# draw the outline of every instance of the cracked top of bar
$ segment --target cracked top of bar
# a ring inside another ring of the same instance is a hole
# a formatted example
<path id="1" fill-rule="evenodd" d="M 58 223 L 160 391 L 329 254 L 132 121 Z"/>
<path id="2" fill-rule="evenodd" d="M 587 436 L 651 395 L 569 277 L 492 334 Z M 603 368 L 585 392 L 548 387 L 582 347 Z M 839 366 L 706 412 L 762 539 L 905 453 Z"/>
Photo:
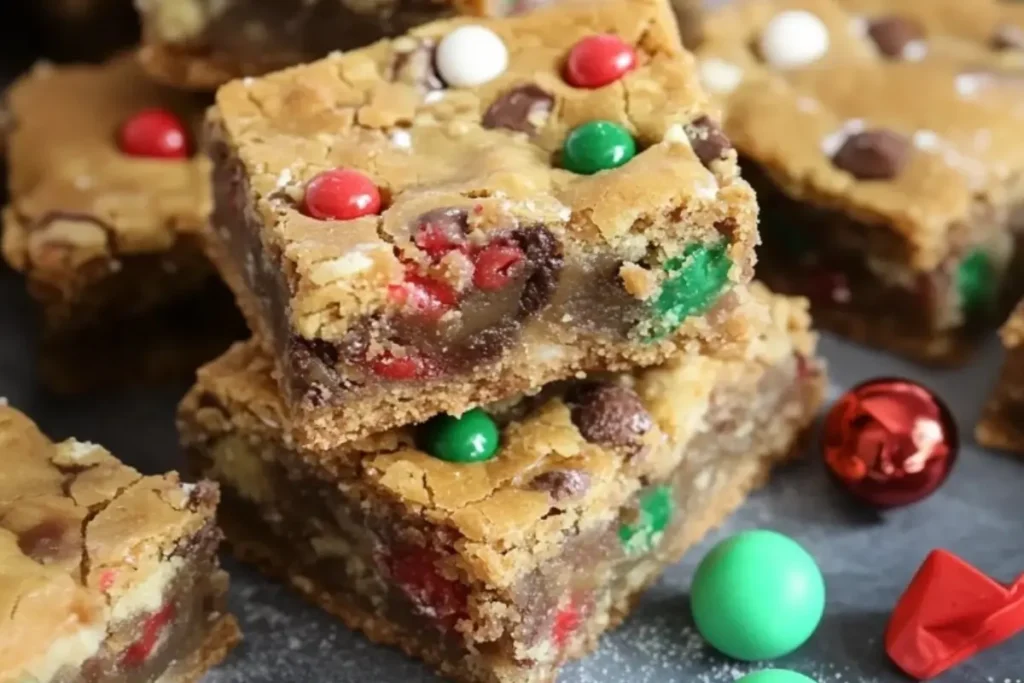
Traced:
<path id="1" fill-rule="evenodd" d="M 7 135 L 10 200 L 4 212 L 3 252 L 9 263 L 18 270 L 57 269 L 65 260 L 69 269 L 108 254 L 154 253 L 169 250 L 181 233 L 197 234 L 205 225 L 210 211 L 209 161 L 196 153 L 186 159 L 147 158 L 125 154 L 118 145 L 119 128 L 133 116 L 150 108 L 163 108 L 193 126 L 201 117 L 205 100 L 151 83 L 129 52 L 100 65 L 58 66 L 40 62 L 5 93 L 6 108 L 11 120 Z"/>
<path id="2" fill-rule="evenodd" d="M 289 440 L 288 415 L 272 378 L 273 364 L 254 342 L 241 343 L 199 372 L 197 383 L 182 402 L 178 422 L 186 447 L 232 433 L 258 450 L 274 443 L 287 445 L 290 455 L 280 458 L 284 465 L 315 474 L 331 486 L 367 488 L 368 495 L 396 503 L 404 514 L 459 532 L 460 552 L 478 579 L 507 586 L 526 568 L 556 553 L 564 536 L 578 524 L 595 524 L 618 515 L 620 507 L 647 482 L 665 480 L 685 461 L 693 462 L 694 477 L 707 458 L 693 442 L 738 401 L 746 414 L 752 401 L 767 407 L 796 391 L 806 372 L 821 373 L 813 356 L 816 342 L 804 300 L 774 296 L 755 282 L 761 333 L 732 356 L 679 357 L 660 367 L 550 387 L 536 396 L 512 400 L 487 407 L 501 426 L 501 445 L 492 460 L 472 464 L 444 461 L 416 448 L 416 426 L 394 429 L 327 452 L 304 451 Z M 272 496 L 274 485 L 256 464 L 244 464 L 225 441 L 225 460 L 215 459 L 226 480 L 244 483 L 247 496 Z M 808 416 L 777 413 L 774 428 L 763 431 L 761 447 L 787 449 L 794 427 Z M 733 424 L 732 431 L 741 436 L 745 426 Z"/>
<path id="3" fill-rule="evenodd" d="M 1019 132 L 1024 122 L 1024 11 L 992 0 L 899 0 L 748 0 L 731 4 L 710 16 L 698 56 L 704 85 L 719 98 L 725 108 L 724 127 L 742 156 L 751 157 L 786 194 L 827 209 L 841 210 L 865 225 L 885 225 L 890 237 L 879 236 L 877 251 L 889 251 L 921 270 L 930 269 L 971 239 L 973 230 L 1006 225 L 1009 205 L 1024 198 L 1020 174 L 1024 166 L 1024 141 Z"/>
<path id="4" fill-rule="evenodd" d="M 118 461 L 100 446 L 71 439 L 58 443 L 50 442 L 26 416 L 5 404 L 0 407 L 0 446 L 5 458 L 0 480 L 0 680 L 49 680 L 64 667 L 76 667 L 98 653 L 107 635 L 107 624 L 160 608 L 167 584 L 182 561 L 177 555 L 181 544 L 211 522 L 218 495 L 212 484 L 182 485 L 176 474 L 145 476 Z"/>
<path id="5" fill-rule="evenodd" d="M 220 88 L 211 118 L 214 135 L 241 162 L 249 188 L 250 208 L 259 218 L 263 248 L 278 256 L 288 285 L 291 326 L 307 339 L 339 340 L 356 318 L 389 307 L 388 285 L 400 282 L 411 261 L 423 263 L 412 241 L 412 227 L 427 212 L 438 209 L 466 210 L 471 230 L 482 238 L 518 225 L 542 226 L 560 242 L 566 258 L 611 249 L 630 256 L 621 276 L 630 295 L 642 300 L 656 292 L 665 274 L 657 267 L 695 243 L 726 242 L 733 282 L 749 279 L 756 239 L 756 205 L 750 187 L 739 178 L 734 151 L 722 148 L 705 167 L 689 140 L 703 124 L 709 106 L 690 56 L 682 50 L 669 5 L 653 0 L 558 6 L 515 18 L 440 21 L 414 29 L 408 35 L 257 79 L 238 80 Z M 444 86 L 433 68 L 433 47 L 451 31 L 469 24 L 486 27 L 507 47 L 507 68 L 491 80 L 473 87 Z M 357 168 L 382 189 L 383 212 L 346 221 L 314 220 L 301 210 L 306 183 L 318 173 L 337 167 Z M 596 119 L 622 125 L 636 141 L 638 154 L 624 165 L 587 176 L 561 168 L 562 147 L 570 130 Z M 611 85 L 592 89 L 572 87 L 562 76 L 567 52 L 581 38 L 610 31 L 636 50 L 637 66 Z M 525 96 L 518 107 L 509 104 L 516 94 Z"/>

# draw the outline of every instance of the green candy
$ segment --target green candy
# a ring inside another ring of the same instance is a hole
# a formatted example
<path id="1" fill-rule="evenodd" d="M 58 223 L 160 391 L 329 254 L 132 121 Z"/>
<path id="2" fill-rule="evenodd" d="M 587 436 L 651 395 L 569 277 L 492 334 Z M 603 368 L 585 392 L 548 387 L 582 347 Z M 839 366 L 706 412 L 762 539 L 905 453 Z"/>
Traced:
<path id="1" fill-rule="evenodd" d="M 480 408 L 473 408 L 457 418 L 447 415 L 439 415 L 426 422 L 421 428 L 418 440 L 422 449 L 433 456 L 446 461 L 462 463 L 472 463 L 486 461 L 493 457 L 497 451 L 500 439 L 498 427 L 490 416 Z"/>
<path id="2" fill-rule="evenodd" d="M 738 683 L 816 683 L 812 679 L 802 674 L 793 671 L 780 669 L 767 669 L 749 674 L 735 682 Z"/>
<path id="3" fill-rule="evenodd" d="M 675 331 L 688 316 L 701 313 L 710 307 L 728 282 L 728 276 L 732 263 L 726 252 L 725 243 L 710 245 L 693 244 L 687 247 L 682 256 L 669 259 L 663 267 L 668 276 L 651 307 L 656 317 L 648 341 L 656 341 Z"/>
<path id="4" fill-rule="evenodd" d="M 574 129 L 565 140 L 563 148 L 562 161 L 564 168 L 578 174 L 589 175 L 605 170 L 622 166 L 636 155 L 636 144 L 629 132 L 621 126 L 610 121 L 596 120 L 582 125 Z"/>
<path id="5" fill-rule="evenodd" d="M 974 312 L 988 308 L 996 297 L 996 279 L 993 266 L 987 254 L 980 250 L 974 250 L 959 265 L 956 276 L 956 283 L 962 307 L 965 312 Z"/>
<path id="6" fill-rule="evenodd" d="M 825 585 L 822 575 L 813 558 L 792 539 L 773 531 L 755 530 L 734 535 L 715 546 L 697 568 L 691 588 L 691 609 L 698 630 L 713 647 L 735 659 L 751 661 L 777 658 L 794 651 L 810 637 L 820 622 L 825 606 Z"/>
<path id="7" fill-rule="evenodd" d="M 627 554 L 636 554 L 648 551 L 655 545 L 672 518 L 675 510 L 675 503 L 670 486 L 662 485 L 654 488 L 642 495 L 639 501 L 639 517 L 633 524 L 623 524 L 619 530 L 619 537 Z"/>

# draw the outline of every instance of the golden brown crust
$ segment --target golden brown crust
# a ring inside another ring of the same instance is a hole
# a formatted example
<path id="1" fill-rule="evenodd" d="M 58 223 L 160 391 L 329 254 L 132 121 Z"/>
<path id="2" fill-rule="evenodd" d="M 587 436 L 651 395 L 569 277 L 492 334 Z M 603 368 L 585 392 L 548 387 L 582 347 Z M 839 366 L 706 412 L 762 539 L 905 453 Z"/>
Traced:
<path id="1" fill-rule="evenodd" d="M 143 74 L 132 54 L 124 54 L 100 66 L 54 66 L 40 63 L 5 94 L 12 125 L 7 141 L 10 201 L 4 211 L 3 254 L 10 265 L 28 276 L 33 293 L 42 299 L 55 319 L 74 318 L 74 306 L 91 298 L 118 300 L 116 280 L 132 268 L 125 262 L 144 257 L 149 259 L 150 277 L 170 293 L 152 293 L 155 303 L 198 286 L 208 271 L 197 242 L 210 211 L 209 161 L 199 154 L 188 160 L 149 159 L 125 155 L 118 149 L 117 132 L 123 121 L 145 108 L 162 107 L 195 124 L 203 109 L 204 100 L 153 85 Z"/>
<path id="2" fill-rule="evenodd" d="M 5 405 L 0 407 L 0 449 L 4 454 L 4 472 L 0 479 L 0 680 L 26 672 L 45 682 L 62 666 L 75 666 L 97 653 L 112 620 L 123 620 L 142 611 L 155 610 L 180 561 L 173 558 L 183 540 L 192 538 L 210 523 L 216 503 L 216 494 L 197 496 L 195 486 L 182 484 L 175 473 L 161 476 L 145 476 L 120 462 L 100 446 L 71 439 L 56 444 L 47 439 L 25 415 Z"/>
<path id="3" fill-rule="evenodd" d="M 820 207 L 840 210 L 856 221 L 883 226 L 890 242 L 902 242 L 899 257 L 917 270 L 931 270 L 961 246 L 985 241 L 977 232 L 1007 223 L 1008 206 L 1024 197 L 1018 171 L 1024 166 L 1024 145 L 1020 140 L 1019 77 L 999 70 L 1019 69 L 1024 60 L 1021 51 L 993 51 L 989 44 L 1000 18 L 994 0 L 965 3 L 954 0 L 902 0 L 896 3 L 879 0 L 752 0 L 728 6 L 709 18 L 699 56 L 704 72 L 726 69 L 732 76 L 717 81 L 726 111 L 725 129 L 741 152 L 755 160 L 787 195 Z M 898 177 L 888 180 L 859 180 L 833 164 L 830 155 L 842 135 L 858 127 L 883 127 L 904 134 L 912 141 L 908 162 Z M 768 67 L 754 48 L 767 24 L 782 11 L 797 9 L 810 11 L 827 26 L 830 45 L 826 54 L 810 66 L 783 70 Z M 913 18 L 925 28 L 924 57 L 917 61 L 885 58 L 865 32 L 866 21 L 885 15 Z"/>

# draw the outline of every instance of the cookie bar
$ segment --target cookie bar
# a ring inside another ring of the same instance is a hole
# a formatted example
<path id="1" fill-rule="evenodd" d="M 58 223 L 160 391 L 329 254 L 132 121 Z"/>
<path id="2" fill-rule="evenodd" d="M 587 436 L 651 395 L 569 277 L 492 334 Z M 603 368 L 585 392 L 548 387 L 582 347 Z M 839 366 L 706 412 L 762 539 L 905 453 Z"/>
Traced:
<path id="1" fill-rule="evenodd" d="M 30 293 L 40 303 L 48 330 L 67 333 L 106 320 L 127 318 L 198 290 L 212 274 L 200 243 L 210 210 L 209 161 L 194 153 L 189 128 L 201 116 L 204 100 L 150 84 L 130 53 L 99 66 L 53 66 L 41 64 L 14 84 L 6 96 L 12 127 L 8 135 L 9 204 L 4 211 L 3 254 L 8 263 L 26 276 Z"/>
<path id="2" fill-rule="evenodd" d="M 522 13 L 547 4 L 550 0 L 389 0 L 372 3 L 361 3 L 353 0 L 135 0 L 143 23 L 144 42 L 140 56 L 148 72 L 156 79 L 174 86 L 200 90 L 211 90 L 234 78 L 258 75 L 322 57 L 332 51 L 362 47 L 380 38 L 399 35 L 420 24 L 458 14 L 482 16 L 502 16 Z M 685 37 L 694 41 L 699 34 L 700 0 L 675 0 L 674 5 Z"/>
<path id="3" fill-rule="evenodd" d="M 757 235 L 755 195 L 739 176 L 735 153 L 705 111 L 707 103 L 689 55 L 682 50 L 669 6 L 656 0 L 573 4 L 475 24 L 459 19 L 426 25 L 401 38 L 253 80 L 233 82 L 219 89 L 206 134 L 215 168 L 212 255 L 258 338 L 272 350 L 299 439 L 321 449 L 445 411 L 454 414 L 582 371 L 623 369 L 654 364 L 697 341 L 721 345 L 745 333 L 745 324 L 729 314 L 752 272 Z"/>
<path id="4" fill-rule="evenodd" d="M 466 413 L 459 421 L 444 415 L 418 427 L 399 428 L 325 453 L 300 450 L 289 437 L 287 413 L 272 378 L 273 364 L 255 343 L 240 345 L 204 369 L 179 410 L 179 428 L 191 462 L 204 475 L 220 481 L 224 495 L 221 521 L 235 554 L 286 580 L 309 599 L 375 641 L 395 645 L 435 666 L 446 678 L 475 683 L 552 682 L 561 663 L 594 649 L 601 632 L 623 620 L 639 593 L 710 528 L 715 526 L 766 478 L 771 467 L 792 454 L 822 400 L 823 380 L 803 301 L 770 298 L 763 333 L 732 359 L 678 356 L 659 368 L 547 386 L 540 394 Z M 494 443 L 494 456 L 468 463 L 468 444 Z"/>
<path id="5" fill-rule="evenodd" d="M 175 475 L 145 476 L 118 461 L 102 447 L 72 439 L 53 444 L 23 413 L 0 405 L 0 442 L 4 456 L 4 475 L 0 480 L 0 680 L 42 683 L 101 681 L 194 681 L 223 658 L 239 637 L 235 620 L 223 610 L 228 576 L 218 568 L 216 552 L 221 536 L 213 520 L 219 491 L 212 483 L 182 484 Z"/>
<path id="6" fill-rule="evenodd" d="M 1001 330 L 1001 336 L 1007 355 L 997 384 L 985 408 L 981 419 L 975 430 L 976 441 L 985 446 L 1024 453 L 1024 302 L 1020 302 Z"/>
<path id="7" fill-rule="evenodd" d="M 951 0 L 754 0 L 725 7 L 708 19 L 698 56 L 704 81 L 725 106 L 724 129 L 739 151 L 745 176 L 759 193 L 764 243 L 758 275 L 778 291 L 810 296 L 816 322 L 852 338 L 930 363 L 949 364 L 965 360 L 978 335 L 1002 318 L 1021 292 L 1020 235 L 1024 225 L 1024 140 L 1018 135 L 1024 116 L 1021 94 L 1024 51 L 1009 44 L 1011 8 L 989 0 L 967 3 Z"/>

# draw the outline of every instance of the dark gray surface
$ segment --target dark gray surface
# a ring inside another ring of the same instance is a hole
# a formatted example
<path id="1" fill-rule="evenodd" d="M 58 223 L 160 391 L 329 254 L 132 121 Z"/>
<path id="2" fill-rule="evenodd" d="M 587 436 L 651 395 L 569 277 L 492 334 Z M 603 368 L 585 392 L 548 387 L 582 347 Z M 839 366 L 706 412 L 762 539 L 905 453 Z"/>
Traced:
<path id="1" fill-rule="evenodd" d="M 807 673 L 821 683 L 869 683 L 904 680 L 888 664 L 880 643 L 891 606 L 927 552 L 934 547 L 948 547 L 999 579 L 1009 580 L 1024 569 L 1024 517 L 1020 496 L 1024 479 L 1024 462 L 982 450 L 971 444 L 971 428 L 998 368 L 1000 352 L 994 337 L 976 363 L 959 372 L 932 372 L 828 338 L 821 346 L 832 367 L 833 395 L 863 379 L 881 375 L 902 375 L 927 383 L 949 402 L 965 437 L 957 467 L 946 487 L 923 503 L 880 516 L 850 503 L 830 484 L 814 450 L 804 462 L 780 473 L 766 490 L 754 496 L 724 528 L 675 567 L 648 594 L 626 624 L 605 638 L 598 653 L 566 668 L 562 683 L 672 682 L 714 683 L 732 681 L 756 667 L 725 661 L 706 649 L 692 627 L 686 590 L 693 566 L 712 541 L 741 528 L 762 527 L 777 529 L 798 539 L 815 555 L 826 577 L 828 592 L 827 615 L 813 639 L 796 654 L 777 663 Z M 395 682 L 425 683 L 436 680 L 424 667 L 389 649 L 373 646 L 276 585 L 261 580 L 254 572 L 226 561 L 233 575 L 232 607 L 240 617 L 247 639 L 224 665 L 208 678 L 208 683 Z M 0 270 L 0 395 L 34 417 L 53 438 L 75 437 L 103 443 L 125 461 L 149 473 L 174 468 L 178 462 L 173 418 L 175 403 L 186 387 L 178 385 L 157 390 L 120 390 L 67 399 L 50 396 L 36 383 L 31 311 L 15 275 Z M 945 683 L 1019 683 L 1024 671 L 1024 638 L 983 654 L 939 680 Z"/>

